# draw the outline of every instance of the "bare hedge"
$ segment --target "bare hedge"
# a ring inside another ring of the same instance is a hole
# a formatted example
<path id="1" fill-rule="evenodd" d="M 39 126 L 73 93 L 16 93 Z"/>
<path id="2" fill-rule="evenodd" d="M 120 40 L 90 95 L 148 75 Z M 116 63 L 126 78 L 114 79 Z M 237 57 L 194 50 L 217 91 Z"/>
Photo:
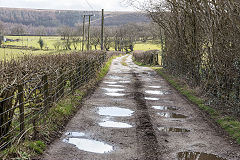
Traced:
<path id="1" fill-rule="evenodd" d="M 28 137 L 33 137 L 37 135 L 36 125 L 44 123 L 45 113 L 61 98 L 65 95 L 73 93 L 78 88 L 88 83 L 92 80 L 96 78 L 102 67 L 109 57 L 115 55 L 119 55 L 119 52 L 107 52 L 109 53 L 98 51 L 100 52 L 89 52 L 66 54 L 34 56 L 26 56 L 20 59 L 7 62 L 0 61 L 1 68 L 0 73 L 0 146 L 0 150 L 5 148 L 13 143 L 18 139 L 22 139 L 28 135 Z M 26 134 L 27 131 L 33 135 Z"/>
<path id="2" fill-rule="evenodd" d="M 183 77 L 191 86 L 200 86 L 214 102 L 218 102 L 228 104 L 228 108 L 221 108 L 226 112 L 230 112 L 238 116 L 240 115 L 240 97 L 239 93 L 240 89 L 240 0 L 234 0 L 171 0 L 159 1 L 151 1 L 149 8 L 147 10 L 152 19 L 161 27 L 163 48 L 163 62 L 166 69 L 173 74 Z"/>

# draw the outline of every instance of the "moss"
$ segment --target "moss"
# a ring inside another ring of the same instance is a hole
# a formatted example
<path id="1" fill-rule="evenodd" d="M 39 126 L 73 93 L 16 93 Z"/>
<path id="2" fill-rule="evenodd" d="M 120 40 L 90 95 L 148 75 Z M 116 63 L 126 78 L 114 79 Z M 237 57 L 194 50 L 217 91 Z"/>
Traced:
<path id="1" fill-rule="evenodd" d="M 37 153 L 38 154 L 42 154 L 44 151 L 46 147 L 45 143 L 42 141 L 36 141 L 32 142 L 29 142 L 28 144 L 28 148 L 33 151 Z"/>

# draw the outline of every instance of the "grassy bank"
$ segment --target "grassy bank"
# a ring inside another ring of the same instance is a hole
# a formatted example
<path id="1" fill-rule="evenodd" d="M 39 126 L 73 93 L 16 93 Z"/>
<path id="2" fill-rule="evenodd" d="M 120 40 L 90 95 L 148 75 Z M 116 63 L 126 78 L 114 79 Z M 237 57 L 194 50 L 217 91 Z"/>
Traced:
<path id="1" fill-rule="evenodd" d="M 205 104 L 205 102 L 204 97 L 200 96 L 197 90 L 192 88 L 178 78 L 169 74 L 161 67 L 155 67 L 147 65 L 141 64 L 143 63 L 138 62 L 133 58 L 134 63 L 140 66 L 152 67 L 156 72 L 160 75 L 172 86 L 177 90 L 189 100 L 196 105 L 201 109 L 207 113 L 208 113 L 210 117 L 220 125 L 231 137 L 236 140 L 239 145 L 240 143 L 240 123 L 236 118 L 229 116 L 224 115 L 221 111 L 217 110 L 212 107 Z"/>
<path id="2" fill-rule="evenodd" d="M 118 56 L 114 56 L 108 60 L 97 75 L 95 79 L 93 79 L 87 84 L 78 89 L 72 94 L 68 95 L 63 98 L 54 106 L 50 108 L 46 115 L 42 120 L 44 125 L 37 126 L 36 128 L 32 128 L 29 130 L 35 130 L 35 135 L 31 139 L 33 140 L 28 140 L 22 141 L 24 140 L 19 139 L 18 143 L 7 149 L 1 152 L 1 159 L 22 159 L 20 160 L 28 159 L 41 155 L 49 144 L 55 139 L 61 136 L 61 132 L 70 119 L 72 118 L 79 109 L 81 105 L 83 98 L 87 96 L 97 85 L 104 77 L 108 72 L 111 65 L 113 59 Z"/>
<path id="3" fill-rule="evenodd" d="M 223 115 L 222 112 L 212 108 L 211 106 L 205 105 L 205 101 L 204 98 L 200 97 L 196 90 L 195 89 L 191 89 L 188 85 L 184 83 L 179 79 L 171 75 L 164 71 L 165 70 L 159 67 L 152 67 L 154 70 L 166 80 L 183 95 L 193 103 L 195 104 L 204 111 L 208 113 L 212 119 L 216 121 L 232 138 L 236 140 L 239 145 L 240 143 L 240 122 L 232 117 Z"/>

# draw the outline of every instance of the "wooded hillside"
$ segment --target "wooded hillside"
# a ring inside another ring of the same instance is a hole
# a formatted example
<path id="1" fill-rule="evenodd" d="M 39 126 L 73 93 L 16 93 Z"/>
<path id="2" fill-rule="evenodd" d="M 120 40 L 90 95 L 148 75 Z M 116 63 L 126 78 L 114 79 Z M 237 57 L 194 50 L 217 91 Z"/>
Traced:
<path id="1" fill-rule="evenodd" d="M 19 24 L 35 26 L 53 27 L 62 26 L 64 25 L 72 27 L 76 25 L 77 24 L 82 23 L 82 16 L 85 14 L 93 14 L 95 15 L 92 20 L 93 20 L 95 25 L 100 25 L 101 12 L 97 11 L 81 11 L 59 10 L 46 10 L 24 9 L 4 8 L 0 8 L 0 21 L 5 22 L 3 23 Z M 149 18 L 145 15 L 140 13 L 134 12 L 106 12 L 105 19 L 106 20 L 105 24 L 108 26 L 113 26 L 126 24 L 131 23 L 135 23 L 150 22 Z"/>

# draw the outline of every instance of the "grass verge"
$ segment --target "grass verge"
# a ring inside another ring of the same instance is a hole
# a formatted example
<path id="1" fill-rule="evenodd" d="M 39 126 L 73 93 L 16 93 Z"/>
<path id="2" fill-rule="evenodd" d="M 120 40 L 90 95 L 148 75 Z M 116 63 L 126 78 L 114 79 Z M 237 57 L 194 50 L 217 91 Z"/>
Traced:
<path id="1" fill-rule="evenodd" d="M 46 115 L 46 118 L 40 121 L 45 121 L 45 124 L 37 126 L 36 131 L 37 129 L 37 134 L 31 141 L 27 140 L 19 143 L 20 144 L 13 145 L 9 148 L 1 152 L 0 151 L 0 155 L 2 155 L 1 159 L 25 160 L 31 159 L 34 157 L 40 156 L 44 151 L 46 149 L 46 145 L 50 144 L 53 140 L 61 136 L 61 132 L 70 119 L 72 118 L 79 109 L 80 104 L 81 104 L 83 99 L 89 92 L 95 88 L 97 84 L 101 81 L 108 72 L 111 65 L 113 59 L 119 56 L 113 56 L 108 60 L 97 75 L 95 80 L 94 79 L 84 86 L 76 90 L 73 94 L 66 96 L 59 101 L 53 108 L 52 106 Z M 32 138 L 27 138 L 30 139 Z"/>
<path id="2" fill-rule="evenodd" d="M 150 67 L 153 69 L 167 81 L 171 85 L 189 100 L 193 103 L 195 104 L 201 109 L 209 114 L 211 118 L 217 122 L 233 139 L 235 139 L 238 144 L 240 144 L 240 122 L 234 118 L 229 116 L 222 115 L 220 111 L 216 111 L 218 110 L 212 108 L 211 106 L 205 105 L 205 100 L 199 96 L 198 95 L 196 91 L 197 90 L 192 89 L 186 84 L 180 81 L 180 80 L 164 71 L 165 70 L 161 67 L 153 67 L 149 65 L 145 65 L 141 63 L 134 60 L 134 57 L 133 59 L 134 63 L 140 66 Z"/>
<path id="3" fill-rule="evenodd" d="M 160 67 L 152 67 L 154 70 L 166 80 L 183 95 L 188 99 L 195 104 L 200 108 L 208 113 L 212 119 L 214 119 L 230 136 L 237 141 L 238 144 L 240 144 L 240 122 L 235 119 L 232 117 L 222 115 L 221 112 L 214 109 L 210 106 L 206 105 L 204 99 L 198 96 L 196 91 L 194 89 L 190 89 L 186 84 L 184 84 L 179 80 L 166 72 Z"/>
<path id="4" fill-rule="evenodd" d="M 126 58 L 127 59 L 129 55 L 124 57 L 123 57 L 121 61 L 121 64 L 124 66 L 128 66 L 126 62 Z"/>

